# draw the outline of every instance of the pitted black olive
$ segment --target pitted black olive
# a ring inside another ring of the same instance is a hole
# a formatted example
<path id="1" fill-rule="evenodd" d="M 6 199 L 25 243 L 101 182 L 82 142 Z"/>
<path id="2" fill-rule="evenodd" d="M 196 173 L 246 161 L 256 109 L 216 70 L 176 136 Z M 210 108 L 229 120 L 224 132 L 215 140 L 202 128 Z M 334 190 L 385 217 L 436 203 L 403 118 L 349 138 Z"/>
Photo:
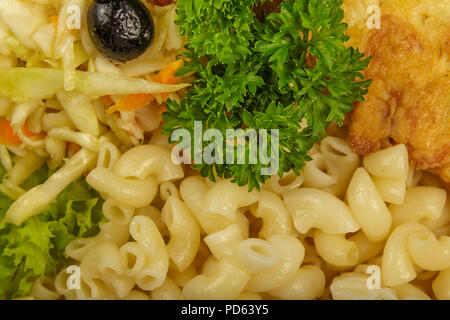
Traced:
<path id="1" fill-rule="evenodd" d="M 151 43 L 153 39 L 155 30 L 153 19 L 147 7 L 139 0 L 94 0 L 89 8 L 87 16 L 87 22 L 90 36 L 95 46 L 102 55 L 111 60 L 121 62 L 126 62 L 137 58 L 144 53 Z"/>

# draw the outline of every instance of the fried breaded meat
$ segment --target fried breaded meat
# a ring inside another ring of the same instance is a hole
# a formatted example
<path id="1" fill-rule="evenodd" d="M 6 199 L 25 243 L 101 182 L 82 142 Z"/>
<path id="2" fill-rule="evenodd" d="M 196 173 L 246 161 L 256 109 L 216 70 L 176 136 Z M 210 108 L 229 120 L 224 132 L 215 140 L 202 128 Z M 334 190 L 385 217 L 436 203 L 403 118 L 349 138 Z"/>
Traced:
<path id="1" fill-rule="evenodd" d="M 426 170 L 437 174 L 444 180 L 450 183 L 450 4 L 450 0 L 346 0 L 344 4 L 346 19 L 349 26 L 348 33 L 352 38 L 348 45 L 359 46 L 364 53 L 373 56 L 371 63 L 364 73 L 366 78 L 374 80 L 364 101 L 355 105 L 349 128 L 349 141 L 352 148 L 357 152 L 364 155 L 395 144 L 406 144 L 409 150 L 411 164 L 417 169 Z M 380 29 L 369 29 L 366 24 L 368 17 L 367 8 L 376 4 L 381 10 L 381 22 Z"/>

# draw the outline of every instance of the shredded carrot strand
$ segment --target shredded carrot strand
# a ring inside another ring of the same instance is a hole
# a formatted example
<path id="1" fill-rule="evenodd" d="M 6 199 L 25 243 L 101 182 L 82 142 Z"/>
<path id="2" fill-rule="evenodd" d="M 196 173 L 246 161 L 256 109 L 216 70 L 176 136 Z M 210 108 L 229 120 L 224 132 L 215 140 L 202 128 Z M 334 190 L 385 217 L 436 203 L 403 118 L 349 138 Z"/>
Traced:
<path id="1" fill-rule="evenodd" d="M 174 76 L 175 72 L 184 65 L 184 60 L 180 59 L 170 63 L 161 70 L 157 75 L 152 78 L 153 81 L 156 82 L 164 84 L 178 84 L 181 80 L 181 78 L 179 77 Z"/>
<path id="2" fill-rule="evenodd" d="M 18 135 L 15 133 L 10 123 L 10 121 L 4 119 L 0 121 L 0 142 L 1 144 L 10 145 L 17 145 L 21 143 L 22 142 Z"/>
<path id="3" fill-rule="evenodd" d="M 22 141 L 18 135 L 19 134 L 15 133 L 13 128 L 8 120 L 5 119 L 0 121 L 0 142 L 1 144 L 10 145 L 18 145 L 23 142 Z M 44 136 L 40 134 L 36 134 L 30 131 L 29 130 L 27 124 L 25 123 L 21 128 L 21 129 L 23 133 L 26 137 L 39 137 Z"/>
<path id="4" fill-rule="evenodd" d="M 126 95 L 120 98 L 119 102 L 106 110 L 107 113 L 112 113 L 118 111 L 132 111 L 140 109 L 144 107 L 154 100 L 155 96 L 151 94 L 134 94 L 130 95 Z M 181 81 L 181 77 L 175 76 L 175 72 L 184 65 L 184 61 L 180 59 L 166 65 L 157 75 L 152 77 L 152 81 L 163 84 L 177 84 Z M 166 101 L 170 93 L 162 93 L 161 96 L 164 101 Z"/>
<path id="5" fill-rule="evenodd" d="M 133 94 L 131 95 L 127 95 L 123 97 L 119 100 L 119 103 L 107 109 L 107 113 L 112 113 L 118 111 L 130 111 L 137 110 L 144 107 L 154 99 L 154 96 L 151 94 Z"/>
<path id="6" fill-rule="evenodd" d="M 24 124 L 21 129 L 22 129 L 23 134 L 27 137 L 38 136 L 38 135 L 30 131 L 29 130 L 27 124 Z"/>

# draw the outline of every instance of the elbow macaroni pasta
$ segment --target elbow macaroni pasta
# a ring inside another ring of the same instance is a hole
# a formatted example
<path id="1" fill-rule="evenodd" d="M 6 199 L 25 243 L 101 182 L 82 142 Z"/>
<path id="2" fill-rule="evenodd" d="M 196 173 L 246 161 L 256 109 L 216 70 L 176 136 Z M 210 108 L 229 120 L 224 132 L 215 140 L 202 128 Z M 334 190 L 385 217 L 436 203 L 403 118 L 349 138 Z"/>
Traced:
<path id="1" fill-rule="evenodd" d="M 249 275 L 233 264 L 220 260 L 214 268 L 212 268 L 203 274 L 197 276 L 188 282 L 182 291 L 184 297 L 189 300 L 195 299 L 196 300 L 227 300 L 236 298 L 242 293 L 249 280 Z"/>
<path id="2" fill-rule="evenodd" d="M 282 200 L 275 194 L 269 191 L 262 190 L 260 194 L 258 202 L 250 208 L 251 211 L 254 216 L 262 219 L 262 227 L 259 233 L 260 237 L 266 239 L 273 235 L 289 235 L 293 233 L 292 219 L 288 212 L 286 207 Z"/>
<path id="3" fill-rule="evenodd" d="M 135 216 L 130 223 L 130 234 L 133 238 L 142 248 L 146 255 L 146 261 L 142 269 L 136 274 L 136 283 L 142 290 L 151 290 L 157 288 L 163 284 L 167 274 L 169 265 L 169 257 L 167 249 L 163 239 L 154 223 L 150 218 L 143 216 Z"/>
<path id="4" fill-rule="evenodd" d="M 406 146 L 400 143 L 399 145 L 385 149 L 371 154 L 365 157 L 363 162 L 366 170 L 372 175 L 379 178 L 382 178 L 398 180 L 406 182 L 409 173 L 408 152 Z"/>
<path id="5" fill-rule="evenodd" d="M 310 188 L 301 188 L 284 193 L 284 200 L 288 210 L 293 219 L 295 228 L 301 233 L 307 233 L 310 229 L 315 228 L 319 229 L 327 233 L 341 233 L 356 232 L 360 228 L 357 222 L 350 212 L 346 204 L 336 197 L 324 191 Z"/>
<path id="6" fill-rule="evenodd" d="M 404 201 L 401 205 L 391 204 L 389 208 L 392 214 L 393 219 L 393 223 L 395 226 L 408 221 L 414 221 L 421 222 L 425 219 L 429 221 L 437 220 L 443 212 L 446 201 L 447 194 L 443 189 L 425 186 L 418 186 L 416 187 L 408 188 Z"/>
<path id="7" fill-rule="evenodd" d="M 414 267 L 408 248 L 410 234 L 420 233 L 425 232 L 423 233 L 431 232 L 424 226 L 414 222 L 409 222 L 396 227 L 387 240 L 386 245 L 384 249 L 381 268 L 382 270 L 382 279 L 384 284 L 388 286 L 395 286 L 410 282 L 412 280 L 416 277 L 417 273 Z"/>
<path id="8" fill-rule="evenodd" d="M 445 190 L 437 185 L 422 185 L 420 174 L 410 171 L 404 147 L 393 147 L 365 157 L 364 166 L 359 168 L 359 159 L 341 138 L 327 138 L 312 151 L 313 160 L 299 176 L 290 173 L 281 178 L 274 176 L 260 190 L 251 193 L 226 179 L 213 183 L 199 176 L 184 177 L 183 167 L 170 161 L 170 148 L 146 145 L 133 148 L 124 153 L 117 141 L 106 134 L 96 140 L 103 142 L 95 153 L 84 148 L 61 169 L 64 179 L 56 183 L 50 180 L 41 186 L 47 193 L 34 206 L 53 200 L 62 186 L 89 170 L 86 181 L 104 197 L 102 210 L 106 220 L 100 224 L 100 233 L 94 237 L 74 239 L 66 248 L 66 253 L 81 269 L 80 289 L 67 288 L 68 274 L 61 270 L 54 279 L 47 277 L 36 279 L 29 296 L 35 299 L 128 299 L 136 300 L 215 299 L 349 299 L 424 300 L 432 298 L 445 299 L 450 298 L 450 207 Z M 17 186 L 43 163 L 27 151 L 14 157 L 2 186 Z M 381 288 L 368 289 L 369 266 L 380 266 Z M 63 139 L 47 137 L 46 147 L 61 161 L 62 150 L 57 147 Z M 20 199 L 7 216 L 19 223 L 25 217 L 19 213 L 24 203 Z M 45 116 L 44 126 L 60 129 L 53 117 Z M 73 121 L 61 110 L 57 115 L 66 124 Z M 22 197 L 34 199 L 41 191 L 26 192 Z M 424 281 L 430 285 L 424 289 L 420 284 Z"/>
<path id="9" fill-rule="evenodd" d="M 326 262 L 339 267 L 343 267 L 356 266 L 359 260 L 359 251 L 358 247 L 355 243 L 351 241 L 346 239 L 344 234 L 327 234 L 318 229 L 314 232 L 314 242 L 318 255 L 323 258 Z"/>
<path id="10" fill-rule="evenodd" d="M 166 224 L 170 234 L 170 240 L 167 244 L 167 250 L 172 262 L 173 262 L 180 271 L 183 271 L 191 265 L 197 253 L 200 242 L 200 227 L 185 204 L 180 200 L 172 196 L 167 199 L 167 200 L 161 214 L 163 222 Z"/>
<path id="11" fill-rule="evenodd" d="M 87 177 L 86 180 L 92 187 L 107 198 L 112 198 L 124 205 L 136 208 L 141 208 L 150 205 L 157 192 L 157 183 L 152 176 L 147 177 L 144 179 L 137 179 L 123 178 L 116 175 L 111 171 L 105 168 L 100 167 L 91 171 Z"/>
<path id="12" fill-rule="evenodd" d="M 351 212 L 358 222 L 362 230 L 371 242 L 378 242 L 384 240 L 389 233 L 391 227 L 392 219 L 391 215 L 386 206 L 382 198 L 378 192 L 368 173 L 362 168 L 358 168 L 355 172 L 347 190 L 347 200 Z"/>

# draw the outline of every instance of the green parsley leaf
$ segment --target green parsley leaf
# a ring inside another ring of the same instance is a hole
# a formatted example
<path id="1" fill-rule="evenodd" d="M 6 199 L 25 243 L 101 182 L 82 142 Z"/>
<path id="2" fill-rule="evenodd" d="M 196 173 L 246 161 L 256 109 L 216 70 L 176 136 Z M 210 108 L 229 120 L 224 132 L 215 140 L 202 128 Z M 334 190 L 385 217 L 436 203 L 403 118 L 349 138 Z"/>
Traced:
<path id="1" fill-rule="evenodd" d="M 345 114 L 352 110 L 354 102 L 363 100 L 370 84 L 361 73 L 371 60 L 356 49 L 343 45 L 349 38 L 345 33 L 347 26 L 343 21 L 342 0 L 286 0 L 280 4 L 280 12 L 256 17 L 254 7 L 265 1 L 210 0 L 206 1 L 178 0 L 177 21 L 181 34 L 187 36 L 188 44 L 185 56 L 189 62 L 176 75 L 195 73 L 193 86 L 181 102 L 169 101 L 164 118 L 163 132 L 170 136 L 177 129 L 186 129 L 194 137 L 194 121 L 202 121 L 203 132 L 211 128 L 218 129 L 225 138 L 227 129 L 242 129 L 244 135 L 251 129 L 279 130 L 279 177 L 292 170 L 298 175 L 309 158 L 307 153 L 314 143 L 326 136 L 325 130 L 332 120 L 342 125 Z M 259 157 L 257 163 L 250 161 L 251 152 L 248 139 L 243 154 L 238 154 L 238 146 L 234 146 L 235 158 L 246 159 L 242 164 L 198 163 L 193 166 L 204 176 L 214 181 L 215 176 L 229 178 L 240 185 L 249 184 L 249 190 L 260 187 L 270 176 L 261 174 L 261 169 L 270 166 Z M 270 151 L 276 140 L 270 138 L 265 142 L 258 138 L 258 143 L 264 142 Z M 192 140 L 190 149 L 193 160 L 196 151 Z M 211 142 L 203 142 L 202 150 L 206 149 Z M 220 149 L 226 150 L 226 140 Z"/>

